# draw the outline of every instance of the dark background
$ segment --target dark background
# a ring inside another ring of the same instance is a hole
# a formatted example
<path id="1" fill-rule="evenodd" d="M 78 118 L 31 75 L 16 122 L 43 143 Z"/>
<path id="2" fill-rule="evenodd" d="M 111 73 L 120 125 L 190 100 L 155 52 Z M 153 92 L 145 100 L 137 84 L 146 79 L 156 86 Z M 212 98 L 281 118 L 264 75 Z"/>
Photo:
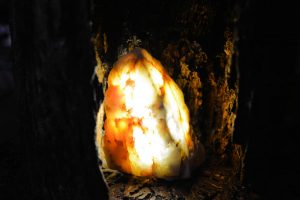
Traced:
<path id="1" fill-rule="evenodd" d="M 294 3 L 288 2 L 260 1 L 245 1 L 241 6 L 241 14 L 239 24 L 239 43 L 240 91 L 240 99 L 236 130 L 238 141 L 248 145 L 248 149 L 246 161 L 246 176 L 247 184 L 260 196 L 266 199 L 288 199 L 300 197 L 299 186 L 299 175 L 300 167 L 298 163 L 300 156 L 298 149 L 300 116 L 300 34 L 298 6 Z M 26 196 L 26 181 L 23 174 L 29 173 L 22 167 L 28 163 L 22 157 L 23 140 L 18 130 L 18 111 L 15 82 L 13 76 L 13 55 L 11 43 L 10 29 L 11 25 L 11 2 L 0 0 L 0 7 L 0 171 L 0 198 L 7 196 L 13 200 L 13 195 L 20 194 L 19 198 Z M 58 27 L 58 33 L 73 31 L 68 29 L 63 31 Z M 32 176 L 37 176 L 38 172 L 33 170 Z M 61 199 L 55 195 L 48 199 Z M 80 183 L 82 177 L 78 176 Z M 75 192 L 70 189 L 70 193 Z M 114 22 L 112 17 L 110 21 Z"/>
<path id="2" fill-rule="evenodd" d="M 300 16 L 297 10 L 298 6 L 290 2 L 276 1 L 249 1 L 242 11 L 240 25 L 240 70 L 241 74 L 240 87 L 240 110 L 238 114 L 238 125 L 237 130 L 238 134 L 245 136 L 248 140 L 248 153 L 246 161 L 247 175 L 247 179 L 254 189 L 260 194 L 273 199 L 291 199 L 300 196 L 299 189 L 299 178 L 300 167 L 298 163 L 300 157 L 298 147 L 299 138 L 300 106 L 300 31 L 300 26 L 297 22 Z"/>

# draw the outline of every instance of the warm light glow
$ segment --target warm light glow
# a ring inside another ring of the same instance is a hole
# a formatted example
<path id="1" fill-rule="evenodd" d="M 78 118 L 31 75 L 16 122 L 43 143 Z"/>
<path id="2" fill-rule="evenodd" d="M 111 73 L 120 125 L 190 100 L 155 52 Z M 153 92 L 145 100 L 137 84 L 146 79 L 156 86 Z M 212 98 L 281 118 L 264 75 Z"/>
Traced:
<path id="1" fill-rule="evenodd" d="M 189 164 L 194 156 L 197 143 L 194 142 L 191 135 L 189 113 L 188 109 L 184 101 L 183 93 L 174 81 L 170 77 L 163 68 L 160 62 L 155 59 L 144 49 L 135 49 L 135 50 L 119 59 L 110 72 L 108 79 L 108 87 L 105 93 L 104 106 L 100 107 L 97 120 L 97 144 L 100 157 L 104 167 L 115 169 L 138 176 L 153 176 L 163 178 L 170 178 L 183 175 L 189 176 Z M 103 125 L 103 116 L 105 112 L 106 118 Z M 196 155 L 202 157 L 204 155 Z M 103 126 L 105 131 L 102 131 Z"/>

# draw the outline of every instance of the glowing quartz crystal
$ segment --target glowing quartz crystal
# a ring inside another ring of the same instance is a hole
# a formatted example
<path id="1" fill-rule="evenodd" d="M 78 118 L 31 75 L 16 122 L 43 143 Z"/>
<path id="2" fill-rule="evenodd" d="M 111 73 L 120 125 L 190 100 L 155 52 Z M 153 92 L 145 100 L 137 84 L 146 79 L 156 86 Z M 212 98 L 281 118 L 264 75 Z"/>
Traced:
<path id="1" fill-rule="evenodd" d="M 201 145 L 191 134 L 189 112 L 184 100 L 183 93 L 177 85 L 170 77 L 162 66 L 160 62 L 153 58 L 146 50 L 137 48 L 130 53 L 121 57 L 113 67 L 108 76 L 108 87 L 105 93 L 104 103 L 100 107 L 97 120 L 97 135 L 96 142 L 99 154 L 103 167 L 108 168 L 115 169 L 138 176 L 152 176 L 167 179 L 180 176 L 188 177 L 192 168 L 203 159 L 203 150 Z M 104 112 L 106 118 L 104 121 Z"/>

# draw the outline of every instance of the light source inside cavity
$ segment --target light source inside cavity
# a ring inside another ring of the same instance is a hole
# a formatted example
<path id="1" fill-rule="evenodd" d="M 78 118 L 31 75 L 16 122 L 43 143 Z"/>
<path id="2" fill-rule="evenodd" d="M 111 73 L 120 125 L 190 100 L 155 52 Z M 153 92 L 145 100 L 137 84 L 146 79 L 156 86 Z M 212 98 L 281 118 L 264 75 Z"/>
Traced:
<path id="1" fill-rule="evenodd" d="M 108 78 L 108 87 L 105 93 L 104 103 L 100 107 L 97 120 L 97 145 L 100 158 L 102 161 L 103 167 L 115 169 L 138 176 L 153 176 L 166 179 L 179 176 L 188 177 L 192 168 L 203 160 L 203 151 L 200 147 L 200 143 L 192 136 L 190 125 L 189 112 L 184 100 L 183 93 L 177 85 L 166 72 L 159 61 L 153 58 L 146 50 L 137 48 L 130 53 L 121 57 L 116 63 L 110 72 Z M 104 121 L 104 114 L 106 118 Z"/>

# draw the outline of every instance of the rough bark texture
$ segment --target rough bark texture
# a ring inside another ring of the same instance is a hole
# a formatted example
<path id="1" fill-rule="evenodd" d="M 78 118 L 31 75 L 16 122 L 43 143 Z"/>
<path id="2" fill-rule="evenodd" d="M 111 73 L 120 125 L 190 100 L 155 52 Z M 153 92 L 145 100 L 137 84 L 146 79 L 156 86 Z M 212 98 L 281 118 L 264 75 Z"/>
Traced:
<path id="1" fill-rule="evenodd" d="M 13 1 L 12 33 L 16 90 L 18 101 L 17 105 L 19 118 L 19 131 L 17 151 L 19 164 L 16 177 L 17 181 L 14 195 L 11 199 L 96 199 L 107 199 L 107 189 L 100 173 L 94 143 L 94 126 L 92 92 L 89 81 L 93 71 L 93 64 L 92 47 L 89 40 L 88 17 L 88 9 L 87 2 L 83 0 L 73 1 L 54 1 L 33 0 L 29 1 Z"/>
<path id="2" fill-rule="evenodd" d="M 173 200 L 186 199 L 196 200 L 213 199 L 219 200 L 228 199 L 255 199 L 256 197 L 248 188 L 240 184 L 235 175 L 231 167 L 217 166 L 208 165 L 203 167 L 193 174 L 192 178 L 188 179 L 169 181 L 145 178 L 139 178 L 130 176 L 104 169 L 104 173 L 109 187 L 109 191 L 110 199 L 116 200 L 123 199 L 129 199 L 134 200 L 139 199 L 164 200 L 175 199 Z"/>

